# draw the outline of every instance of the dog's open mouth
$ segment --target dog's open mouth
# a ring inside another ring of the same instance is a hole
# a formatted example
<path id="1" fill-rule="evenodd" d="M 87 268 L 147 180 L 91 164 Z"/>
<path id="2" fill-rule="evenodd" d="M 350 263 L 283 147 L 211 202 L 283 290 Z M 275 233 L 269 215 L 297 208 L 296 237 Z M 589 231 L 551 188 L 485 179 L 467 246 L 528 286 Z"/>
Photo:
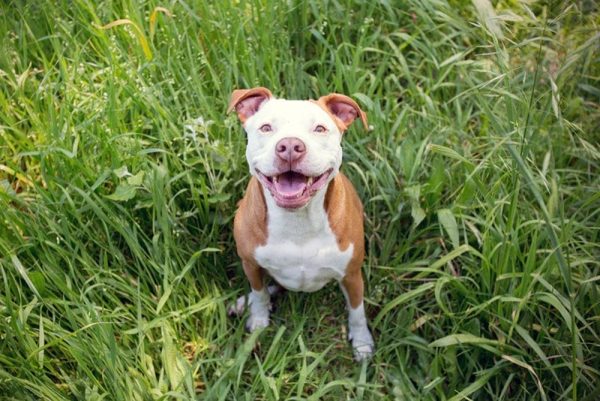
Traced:
<path id="1" fill-rule="evenodd" d="M 257 170 L 258 176 L 263 185 L 267 188 L 273 197 L 277 205 L 284 208 L 295 209 L 304 206 L 317 191 L 323 187 L 326 183 L 333 170 L 329 169 L 322 174 L 315 176 L 308 176 L 301 173 L 290 170 L 273 176 L 268 176 Z"/>

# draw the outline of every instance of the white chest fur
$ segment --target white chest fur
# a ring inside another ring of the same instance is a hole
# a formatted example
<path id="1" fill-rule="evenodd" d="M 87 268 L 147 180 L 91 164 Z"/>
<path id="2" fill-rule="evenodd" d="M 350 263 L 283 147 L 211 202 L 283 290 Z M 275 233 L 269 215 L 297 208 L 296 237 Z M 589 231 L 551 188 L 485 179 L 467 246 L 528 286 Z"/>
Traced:
<path id="1" fill-rule="evenodd" d="M 339 249 L 336 238 L 329 225 L 327 215 L 323 207 L 324 191 L 320 191 L 305 208 L 295 211 L 289 211 L 276 206 L 270 196 L 265 194 L 268 210 L 268 236 L 267 243 L 255 250 L 255 260 L 281 285 L 289 290 L 311 292 L 321 289 L 324 285 L 333 280 L 341 280 L 345 275 L 346 269 L 353 253 L 353 244 L 343 251 Z"/>

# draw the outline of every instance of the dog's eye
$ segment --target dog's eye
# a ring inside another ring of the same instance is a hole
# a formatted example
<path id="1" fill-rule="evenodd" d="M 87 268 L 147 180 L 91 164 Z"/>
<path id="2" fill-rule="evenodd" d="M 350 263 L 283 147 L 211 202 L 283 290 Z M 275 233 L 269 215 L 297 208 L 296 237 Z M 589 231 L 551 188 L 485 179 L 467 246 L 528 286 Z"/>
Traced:
<path id="1" fill-rule="evenodd" d="M 319 133 L 325 133 L 327 132 L 327 128 L 325 126 L 321 125 L 317 125 L 314 130 L 314 132 Z"/>
<path id="2" fill-rule="evenodd" d="M 260 131 L 264 133 L 272 132 L 272 126 L 269 124 L 264 124 L 259 128 L 259 132 Z"/>

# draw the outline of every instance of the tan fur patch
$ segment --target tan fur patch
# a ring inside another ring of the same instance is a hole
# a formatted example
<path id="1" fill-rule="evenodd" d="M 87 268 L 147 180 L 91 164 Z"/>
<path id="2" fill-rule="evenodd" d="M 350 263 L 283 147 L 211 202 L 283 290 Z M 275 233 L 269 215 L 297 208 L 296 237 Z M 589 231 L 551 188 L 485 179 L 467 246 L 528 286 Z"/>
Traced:
<path id="1" fill-rule="evenodd" d="M 247 187 L 245 195 L 238 204 L 238 208 L 234 220 L 234 236 L 236 243 L 238 256 L 244 260 L 256 264 L 254 257 L 254 252 L 257 247 L 266 244 L 268 235 L 267 228 L 267 209 L 261 184 L 255 177 L 252 177 Z"/>
<path id="2" fill-rule="evenodd" d="M 349 263 L 343 283 L 348 293 L 350 303 L 353 308 L 357 307 L 363 300 L 363 282 L 361 269 L 365 254 L 364 245 L 363 206 L 352 184 L 343 173 L 339 172 L 328 186 L 324 204 L 330 226 L 337 239 L 340 250 L 346 250 L 351 243 L 354 247 L 353 255 Z"/>

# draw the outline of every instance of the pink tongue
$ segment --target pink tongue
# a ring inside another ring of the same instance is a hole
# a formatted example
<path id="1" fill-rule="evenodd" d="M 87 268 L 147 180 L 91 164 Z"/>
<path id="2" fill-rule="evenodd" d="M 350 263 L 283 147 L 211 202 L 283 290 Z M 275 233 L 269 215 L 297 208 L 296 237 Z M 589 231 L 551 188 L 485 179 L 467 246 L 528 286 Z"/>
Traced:
<path id="1" fill-rule="evenodd" d="M 293 172 L 287 172 L 280 175 L 277 182 L 275 182 L 275 187 L 278 192 L 284 195 L 293 195 L 303 191 L 306 185 L 306 177 L 301 174 Z"/>

